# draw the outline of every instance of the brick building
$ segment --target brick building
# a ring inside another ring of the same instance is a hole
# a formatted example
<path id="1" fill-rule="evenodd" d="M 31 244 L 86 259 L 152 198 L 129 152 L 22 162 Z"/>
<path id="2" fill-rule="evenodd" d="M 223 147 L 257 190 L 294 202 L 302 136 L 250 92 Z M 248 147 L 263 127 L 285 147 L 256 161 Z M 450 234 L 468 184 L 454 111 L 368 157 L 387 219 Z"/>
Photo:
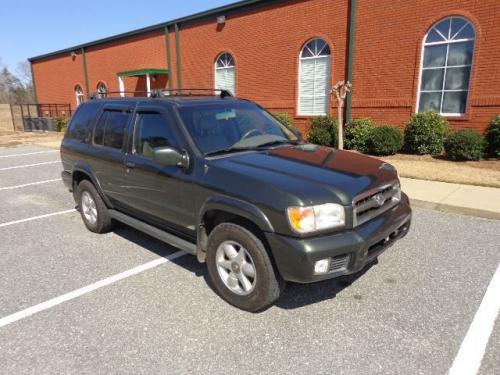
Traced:
<path id="1" fill-rule="evenodd" d="M 415 1 L 371 0 L 246 0 L 198 14 L 31 58 L 37 101 L 41 103 L 71 103 L 74 108 L 93 91 L 132 91 L 162 88 L 191 87 L 215 87 L 231 89 L 237 96 L 255 100 L 273 112 L 286 112 L 293 115 L 296 125 L 303 129 L 309 116 L 336 112 L 335 104 L 327 93 L 334 81 L 351 79 L 354 91 L 348 101 L 346 111 L 351 118 L 372 117 L 378 122 L 403 126 L 412 114 L 420 110 L 433 109 L 447 117 L 454 128 L 466 127 L 482 131 L 493 116 L 500 113 L 500 0 L 423 0 Z"/>

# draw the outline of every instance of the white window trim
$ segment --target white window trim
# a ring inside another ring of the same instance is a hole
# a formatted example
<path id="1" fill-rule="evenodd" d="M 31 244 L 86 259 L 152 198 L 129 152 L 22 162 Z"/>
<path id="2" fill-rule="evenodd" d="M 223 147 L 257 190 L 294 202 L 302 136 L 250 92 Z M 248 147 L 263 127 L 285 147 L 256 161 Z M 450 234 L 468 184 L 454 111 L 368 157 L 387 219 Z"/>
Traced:
<path id="1" fill-rule="evenodd" d="M 76 100 L 76 105 L 77 107 L 84 102 L 84 95 L 82 87 L 79 85 L 77 85 L 74 91 Z M 77 89 L 76 88 L 79 88 L 79 90 Z"/>
<path id="2" fill-rule="evenodd" d="M 441 107 L 438 114 L 445 117 L 464 117 L 467 113 L 468 102 L 469 102 L 470 87 L 472 79 L 472 67 L 474 63 L 475 50 L 476 46 L 476 38 L 466 38 L 454 40 L 433 42 L 426 43 L 425 41 L 428 35 L 434 28 L 437 24 L 449 18 L 460 18 L 468 22 L 460 28 L 453 36 L 457 35 L 460 32 L 469 24 L 470 24 L 474 31 L 475 36 L 477 34 L 473 23 L 464 17 L 456 16 L 449 16 L 439 20 L 431 26 L 423 37 L 421 45 L 422 46 L 420 60 L 419 75 L 415 113 L 419 113 L 420 98 L 422 92 L 441 92 Z M 444 45 L 448 45 L 456 43 L 466 42 L 469 41 L 473 41 L 474 43 L 472 53 L 471 65 L 462 65 L 452 66 L 452 68 L 465 67 L 470 67 L 469 80 L 467 89 L 449 90 L 445 90 L 447 64 L 449 51 L 448 47 L 446 51 L 445 66 L 441 67 L 432 67 L 424 68 L 423 63 L 424 55 L 426 46 Z M 452 113 L 442 112 L 443 102 L 445 92 L 467 92 L 467 97 L 465 107 L 465 111 L 462 113 Z M 432 69 L 444 69 L 443 82 L 443 90 L 421 90 L 421 86 L 423 73 L 424 70 L 429 70 Z M 436 30 L 442 37 L 447 38 L 442 33 Z"/>
<path id="3" fill-rule="evenodd" d="M 106 84 L 103 82 L 101 81 L 100 80 L 96 86 L 96 88 L 97 94 L 98 94 L 100 98 L 105 97 L 106 97 L 108 92 L 108 88 Z M 100 91 L 100 88 L 104 88 L 104 91 Z M 103 94 L 104 94 L 104 96 L 100 96 Z"/>
<path id="4" fill-rule="evenodd" d="M 298 83 L 297 104 L 297 116 L 306 116 L 310 117 L 319 116 L 323 116 L 328 115 L 328 110 L 331 104 L 330 101 L 330 96 L 328 93 L 326 94 L 327 102 L 326 111 L 323 113 L 312 114 L 306 113 L 301 112 L 301 94 L 300 96 L 302 85 L 301 86 L 302 65 L 302 61 L 307 60 L 311 60 L 321 58 L 329 58 L 329 69 L 328 86 L 331 90 L 332 74 L 332 55 L 333 57 L 332 49 L 328 43 L 324 39 L 320 38 L 314 38 L 307 41 L 303 46 L 299 53 Z M 330 55 L 320 56 L 302 57 L 302 53 L 308 44 L 315 39 L 322 39 L 330 48 Z M 314 96 L 313 98 L 313 104 L 314 102 Z M 314 109 L 314 103 L 313 106 Z"/>
<path id="5" fill-rule="evenodd" d="M 223 52 L 216 56 L 217 57 L 214 63 L 214 89 L 217 90 L 221 90 L 217 85 L 217 71 L 228 70 L 232 70 L 234 75 L 233 89 L 231 90 L 231 94 L 236 97 L 236 65 L 234 60 L 234 56 L 231 53 L 227 52 Z M 219 67 L 218 68 L 217 63 L 221 57 L 226 54 L 227 54 L 231 56 L 232 64 L 227 66 Z"/>

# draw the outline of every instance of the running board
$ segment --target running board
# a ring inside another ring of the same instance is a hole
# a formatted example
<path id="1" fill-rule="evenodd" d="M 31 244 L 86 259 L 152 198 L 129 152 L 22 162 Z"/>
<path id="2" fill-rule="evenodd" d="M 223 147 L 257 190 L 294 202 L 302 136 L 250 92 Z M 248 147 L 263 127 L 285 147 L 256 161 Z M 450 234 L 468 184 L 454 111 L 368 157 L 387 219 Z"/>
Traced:
<path id="1" fill-rule="evenodd" d="M 167 243 L 186 252 L 191 254 L 196 255 L 197 250 L 196 245 L 192 243 L 174 235 L 150 225 L 127 215 L 115 210 L 108 210 L 111 217 L 116 220 L 128 225 L 159 240 Z"/>

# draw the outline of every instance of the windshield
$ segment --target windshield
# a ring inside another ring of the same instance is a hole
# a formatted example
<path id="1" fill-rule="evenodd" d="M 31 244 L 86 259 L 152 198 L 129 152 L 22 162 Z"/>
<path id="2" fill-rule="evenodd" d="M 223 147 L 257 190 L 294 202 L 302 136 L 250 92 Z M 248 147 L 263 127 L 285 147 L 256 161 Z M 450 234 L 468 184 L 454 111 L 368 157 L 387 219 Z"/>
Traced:
<path id="1" fill-rule="evenodd" d="M 202 153 L 206 155 L 242 150 L 252 149 L 282 143 L 295 143 L 299 141 L 298 137 L 275 119 L 269 113 L 253 103 L 247 102 L 217 102 L 205 105 L 180 107 L 179 112 L 184 123 L 192 138 Z"/>

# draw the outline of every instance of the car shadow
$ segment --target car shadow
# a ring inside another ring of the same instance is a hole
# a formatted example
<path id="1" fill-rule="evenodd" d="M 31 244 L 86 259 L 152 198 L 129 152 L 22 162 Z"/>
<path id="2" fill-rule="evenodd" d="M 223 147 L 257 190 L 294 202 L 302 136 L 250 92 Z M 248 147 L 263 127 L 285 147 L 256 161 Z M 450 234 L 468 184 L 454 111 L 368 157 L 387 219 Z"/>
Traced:
<path id="1" fill-rule="evenodd" d="M 367 272 L 369 269 L 378 263 L 377 258 L 362 270 L 356 273 L 337 278 L 309 284 L 301 284 L 289 282 L 274 306 L 284 309 L 295 309 L 321 302 L 327 300 L 333 299 L 343 290 L 348 287 Z M 144 248 L 162 257 L 167 257 L 180 249 L 178 249 L 133 228 L 121 223 L 117 223 L 113 233 Z M 209 278 L 207 269 L 205 265 L 198 262 L 195 257 L 189 255 L 171 260 L 171 262 L 193 273 L 198 277 L 203 277 L 207 285 L 218 295 Z M 359 300 L 362 296 L 353 296 Z"/>

